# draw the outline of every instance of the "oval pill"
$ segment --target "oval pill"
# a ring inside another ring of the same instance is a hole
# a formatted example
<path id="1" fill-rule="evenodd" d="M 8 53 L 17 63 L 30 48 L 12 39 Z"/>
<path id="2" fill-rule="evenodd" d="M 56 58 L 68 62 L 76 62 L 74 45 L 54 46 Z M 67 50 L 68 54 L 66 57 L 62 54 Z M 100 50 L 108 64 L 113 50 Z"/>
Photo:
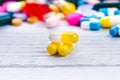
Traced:
<path id="1" fill-rule="evenodd" d="M 18 18 L 12 19 L 12 22 L 11 22 L 14 26 L 18 26 L 22 24 L 22 19 Z"/>
<path id="2" fill-rule="evenodd" d="M 38 19 L 36 16 L 32 16 L 27 18 L 27 22 L 32 24 L 33 23 L 34 23 L 39 20 Z"/>

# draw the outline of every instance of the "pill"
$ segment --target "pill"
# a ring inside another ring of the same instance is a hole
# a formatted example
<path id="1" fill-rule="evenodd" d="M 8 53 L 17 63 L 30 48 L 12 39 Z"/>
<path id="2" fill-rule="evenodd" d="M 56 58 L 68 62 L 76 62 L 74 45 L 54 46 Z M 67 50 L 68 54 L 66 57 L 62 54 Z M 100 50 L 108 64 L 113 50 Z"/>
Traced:
<path id="1" fill-rule="evenodd" d="M 85 21 L 81 23 L 81 28 L 83 29 L 92 30 L 96 31 L 101 29 L 101 25 L 100 22 L 89 21 Z"/>
<path id="2" fill-rule="evenodd" d="M 12 12 L 18 12 L 22 10 L 22 5 L 18 2 L 12 2 L 8 4 L 7 7 L 7 11 Z"/>
<path id="3" fill-rule="evenodd" d="M 50 12 L 46 14 L 43 16 L 44 21 L 45 20 L 50 17 L 56 15 L 56 13 L 54 12 Z"/>
<path id="4" fill-rule="evenodd" d="M 118 25 L 113 27 L 109 30 L 109 34 L 113 37 L 117 37 L 120 36 L 120 25 Z"/>
<path id="5" fill-rule="evenodd" d="M 55 0 L 53 3 L 59 7 L 62 12 L 66 15 L 72 13 L 76 10 L 76 7 L 73 3 L 62 0 Z"/>
<path id="6" fill-rule="evenodd" d="M 55 15 L 53 16 L 52 16 L 46 19 L 45 22 L 46 26 L 49 28 L 55 27 L 59 25 L 60 23 L 60 17 L 56 15 Z"/>
<path id="7" fill-rule="evenodd" d="M 24 11 L 24 6 L 25 8 L 26 2 L 24 1 L 19 1 L 18 4 L 19 2 L 21 6 L 21 10 Z"/>
<path id="8" fill-rule="evenodd" d="M 98 12 L 90 16 L 88 16 L 88 18 L 92 18 L 101 19 L 102 17 L 106 17 L 105 16 L 103 12 Z"/>
<path id="9" fill-rule="evenodd" d="M 57 54 L 58 50 L 58 46 L 59 44 L 55 42 L 50 43 L 47 47 L 47 52 L 51 55 L 53 55 Z"/>
<path id="10" fill-rule="evenodd" d="M 60 12 L 59 8 L 55 5 L 54 4 L 50 4 L 49 7 L 51 10 L 57 13 Z"/>
<path id="11" fill-rule="evenodd" d="M 72 14 L 68 14 L 66 17 L 67 22 L 71 25 L 77 26 L 81 23 L 78 21 L 81 21 L 79 20 L 85 16 L 83 14 L 75 13 L 70 13 Z"/>
<path id="12" fill-rule="evenodd" d="M 2 8 L 6 9 L 5 10 L 6 13 L 7 9 L 7 5 L 12 2 L 15 2 L 13 1 L 7 1 L 2 4 Z"/>
<path id="13" fill-rule="evenodd" d="M 119 9 L 116 8 L 101 8 L 100 7 L 99 12 L 103 12 L 105 15 L 106 16 L 114 16 L 115 15 L 115 11 Z"/>
<path id="14" fill-rule="evenodd" d="M 69 55 L 67 54 L 71 54 L 70 53 L 73 49 L 73 45 L 71 44 L 63 44 L 59 45 L 58 49 L 58 53 L 60 56 L 64 56 L 62 57 Z"/>
<path id="15" fill-rule="evenodd" d="M 115 13 L 115 15 L 120 15 L 120 10 L 116 10 Z"/>
<path id="16" fill-rule="evenodd" d="M 13 18 L 11 23 L 13 24 L 11 25 L 18 26 L 22 24 L 22 19 L 18 18 L 14 18 L 14 20 Z"/>
<path id="17" fill-rule="evenodd" d="M 120 24 L 120 20 L 118 19 L 120 19 L 120 15 L 116 15 L 114 16 L 110 16 L 104 17 L 100 19 L 100 23 L 101 23 L 103 28 L 112 28 L 110 27 L 115 26 L 119 24 Z"/>
<path id="18" fill-rule="evenodd" d="M 0 12 L 5 12 L 5 8 L 4 8 L 0 6 Z"/>
<path id="19" fill-rule="evenodd" d="M 61 33 L 52 33 L 49 35 L 49 39 L 53 42 L 57 42 L 68 43 L 72 44 L 77 43 L 77 42 L 79 38 L 78 34 L 74 32 L 62 32 L 64 33 L 59 34 Z"/>
<path id="20" fill-rule="evenodd" d="M 58 14 L 57 12 L 57 16 L 59 16 L 61 20 L 65 19 L 65 15 L 64 14 L 59 12 Z"/>
<path id="21" fill-rule="evenodd" d="M 0 25 L 9 24 L 12 18 L 8 13 L 3 13 L 5 12 L 1 13 L 0 14 Z"/>
<path id="22" fill-rule="evenodd" d="M 14 13 L 13 16 L 13 18 L 19 18 L 23 20 L 24 22 L 27 18 L 27 15 L 23 13 Z"/>
<path id="23" fill-rule="evenodd" d="M 100 20 L 95 18 L 83 18 L 80 20 L 80 24 L 85 21 L 91 21 L 96 22 L 100 22 Z"/>
<path id="24" fill-rule="evenodd" d="M 30 16 L 32 17 L 28 17 L 27 20 L 28 23 L 34 23 L 38 21 L 38 18 L 35 16 Z"/>

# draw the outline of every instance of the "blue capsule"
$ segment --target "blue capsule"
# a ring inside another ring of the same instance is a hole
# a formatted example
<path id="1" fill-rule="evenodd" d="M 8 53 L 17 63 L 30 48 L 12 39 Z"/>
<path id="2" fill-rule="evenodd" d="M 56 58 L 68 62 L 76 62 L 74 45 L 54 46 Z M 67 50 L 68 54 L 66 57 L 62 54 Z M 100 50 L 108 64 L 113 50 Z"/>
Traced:
<path id="1" fill-rule="evenodd" d="M 102 26 L 101 26 L 100 22 L 87 21 L 85 21 L 81 23 L 81 28 L 83 29 L 96 31 L 100 30 Z"/>
<path id="2" fill-rule="evenodd" d="M 112 27 L 109 32 L 109 34 L 113 37 L 119 37 L 119 34 L 120 26 L 117 25 L 117 26 Z"/>

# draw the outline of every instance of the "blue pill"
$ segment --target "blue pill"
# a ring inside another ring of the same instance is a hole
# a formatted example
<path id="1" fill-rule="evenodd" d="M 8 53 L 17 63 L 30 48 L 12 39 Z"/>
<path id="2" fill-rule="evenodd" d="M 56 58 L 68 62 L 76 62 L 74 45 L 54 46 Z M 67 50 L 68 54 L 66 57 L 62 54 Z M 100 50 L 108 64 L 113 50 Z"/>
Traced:
<path id="1" fill-rule="evenodd" d="M 120 26 L 117 25 L 117 26 L 112 27 L 109 32 L 112 37 L 118 37 L 119 35 Z"/>

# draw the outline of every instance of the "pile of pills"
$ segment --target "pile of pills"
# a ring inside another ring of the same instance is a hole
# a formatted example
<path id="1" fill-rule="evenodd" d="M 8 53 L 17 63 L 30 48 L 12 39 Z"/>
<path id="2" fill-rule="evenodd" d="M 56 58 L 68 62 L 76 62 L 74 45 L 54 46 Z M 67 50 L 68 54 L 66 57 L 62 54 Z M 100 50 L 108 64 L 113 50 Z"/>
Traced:
<path id="1" fill-rule="evenodd" d="M 51 42 L 48 46 L 47 48 L 47 52 L 51 55 L 55 55 L 64 56 L 68 55 L 73 49 L 75 43 L 77 43 L 79 38 L 77 33 L 73 32 L 65 32 L 61 33 L 57 34 L 59 33 L 51 33 L 49 36 L 49 38 Z"/>

